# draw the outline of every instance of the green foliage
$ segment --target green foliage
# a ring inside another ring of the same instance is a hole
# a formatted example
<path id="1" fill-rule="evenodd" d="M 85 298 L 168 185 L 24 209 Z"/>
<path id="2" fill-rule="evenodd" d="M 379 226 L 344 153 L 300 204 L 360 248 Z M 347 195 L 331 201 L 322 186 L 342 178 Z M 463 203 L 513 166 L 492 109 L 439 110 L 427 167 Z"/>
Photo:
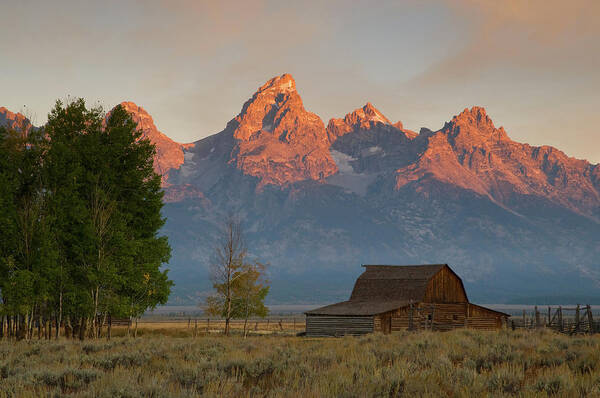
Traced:
<path id="1" fill-rule="evenodd" d="M 269 291 L 268 281 L 264 280 L 265 265 L 258 263 L 245 264 L 240 274 L 240 277 L 235 280 L 232 287 L 233 292 L 232 309 L 232 318 L 247 318 L 253 316 L 265 317 L 268 313 L 268 308 L 265 306 L 264 301 Z"/>
<path id="2" fill-rule="evenodd" d="M 115 316 L 138 316 L 147 309 L 166 302 L 172 283 L 161 266 L 170 259 L 170 247 L 166 238 L 156 235 L 165 222 L 161 216 L 162 196 L 160 177 L 153 170 L 154 145 L 147 139 L 142 138 L 129 114 L 119 105 L 107 117 L 100 106 L 88 109 L 82 98 L 65 105 L 59 100 L 48 116 L 48 122 L 44 129 L 17 132 L 0 129 L 0 290 L 4 314 L 23 317 L 30 323 L 34 316 L 55 317 L 60 321 L 68 318 L 78 323 L 80 318 L 90 326 L 95 326 L 95 319 L 109 313 Z"/>
<path id="3" fill-rule="evenodd" d="M 247 319 L 254 315 L 263 317 L 268 314 L 268 309 L 264 306 L 264 301 L 269 290 L 268 281 L 264 279 L 265 266 L 258 262 L 247 262 L 247 250 L 245 246 L 241 221 L 235 217 L 230 216 L 223 225 L 221 236 L 215 248 L 214 258 L 212 268 L 212 274 L 214 294 L 207 298 L 205 312 L 211 315 L 222 316 L 225 320 L 225 334 L 229 334 L 229 319 L 234 318 L 242 318 Z"/>

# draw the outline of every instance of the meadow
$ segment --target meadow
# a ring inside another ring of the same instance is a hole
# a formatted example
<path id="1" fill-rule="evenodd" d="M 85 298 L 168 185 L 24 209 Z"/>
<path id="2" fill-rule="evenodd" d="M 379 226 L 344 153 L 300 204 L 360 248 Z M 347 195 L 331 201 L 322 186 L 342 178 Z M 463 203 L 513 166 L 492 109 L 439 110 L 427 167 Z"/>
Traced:
<path id="1" fill-rule="evenodd" d="M 76 396 L 81 397 L 336 397 L 461 397 L 474 396 L 571 397 L 600 396 L 600 336 L 564 336 L 550 331 L 506 330 L 486 332 L 462 329 L 449 332 L 427 332 L 320 339 L 289 336 L 252 336 L 245 339 L 240 336 L 204 335 L 193 337 L 182 329 L 169 336 L 159 330 L 141 331 L 137 338 L 117 337 L 110 340 L 4 341 L 0 343 L 0 397 Z"/>

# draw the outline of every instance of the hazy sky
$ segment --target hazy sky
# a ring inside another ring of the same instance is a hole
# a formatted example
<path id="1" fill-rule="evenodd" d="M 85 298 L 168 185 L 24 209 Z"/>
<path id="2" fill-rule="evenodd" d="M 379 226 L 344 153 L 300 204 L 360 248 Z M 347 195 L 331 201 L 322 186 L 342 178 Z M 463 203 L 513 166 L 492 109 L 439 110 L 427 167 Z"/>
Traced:
<path id="1" fill-rule="evenodd" d="M 570 155 L 600 163 L 600 1 L 500 1 L 333 1 L 182 1 L 2 0 L 0 19 L 0 105 L 33 116 L 35 124 L 43 124 L 56 98 L 81 97 L 109 108 L 124 100 L 132 100 L 148 110 L 160 130 L 179 142 L 189 142 L 220 131 L 258 87 L 271 77 L 287 72 L 293 74 L 306 108 L 318 114 L 326 123 L 330 117 L 341 117 L 369 100 L 391 120 L 401 120 L 407 128 L 419 131 L 420 126 L 436 129 L 467 106 L 484 105 L 498 127 L 504 125 L 512 139 L 536 145 L 555 145 Z"/>

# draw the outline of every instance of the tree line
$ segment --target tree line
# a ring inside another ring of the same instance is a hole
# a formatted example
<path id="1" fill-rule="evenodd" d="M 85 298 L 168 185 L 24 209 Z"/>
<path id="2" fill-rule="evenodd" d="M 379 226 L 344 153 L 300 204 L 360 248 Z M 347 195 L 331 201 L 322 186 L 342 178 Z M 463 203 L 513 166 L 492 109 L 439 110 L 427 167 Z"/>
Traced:
<path id="1" fill-rule="evenodd" d="M 98 337 L 107 317 L 137 317 L 149 308 L 166 303 L 172 285 L 161 265 L 169 261 L 171 251 L 167 238 L 157 234 L 165 221 L 161 215 L 162 195 L 160 176 L 153 171 L 154 145 L 147 139 L 143 139 L 130 115 L 120 105 L 106 115 L 101 107 L 87 107 L 83 98 L 67 103 L 57 101 L 44 127 L 15 131 L 0 127 L 0 337 L 32 338 L 35 328 L 44 327 L 48 335 L 58 338 L 63 332 L 72 337 Z"/>

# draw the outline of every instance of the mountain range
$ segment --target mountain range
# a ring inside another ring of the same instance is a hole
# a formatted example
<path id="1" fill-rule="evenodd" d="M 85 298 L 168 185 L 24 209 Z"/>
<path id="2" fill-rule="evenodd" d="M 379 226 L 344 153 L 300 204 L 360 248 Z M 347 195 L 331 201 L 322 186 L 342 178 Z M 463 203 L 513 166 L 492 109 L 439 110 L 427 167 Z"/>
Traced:
<path id="1" fill-rule="evenodd" d="M 195 303 L 211 290 L 207 267 L 220 224 L 228 214 L 238 214 L 244 221 L 250 253 L 268 264 L 272 288 L 269 300 L 273 303 L 324 303 L 347 297 L 361 264 L 398 264 L 449 263 L 462 277 L 472 300 L 483 302 L 504 302 L 543 296 L 595 297 L 600 283 L 600 165 L 570 157 L 550 146 L 537 147 L 511 140 L 503 127 L 496 127 L 484 108 L 475 106 L 454 116 L 437 132 L 423 127 L 418 133 L 404 128 L 401 122 L 393 123 L 370 103 L 326 124 L 315 114 L 305 109 L 293 78 L 286 74 L 270 79 L 253 94 L 221 132 L 188 144 L 177 143 L 157 129 L 152 118 L 143 108 L 131 102 L 122 103 L 148 139 L 156 144 L 155 170 L 163 176 L 166 224 L 164 229 L 174 249 L 169 274 L 176 284 L 171 303 Z M 24 118 L 0 107 L 0 124 L 25 123 Z"/>

